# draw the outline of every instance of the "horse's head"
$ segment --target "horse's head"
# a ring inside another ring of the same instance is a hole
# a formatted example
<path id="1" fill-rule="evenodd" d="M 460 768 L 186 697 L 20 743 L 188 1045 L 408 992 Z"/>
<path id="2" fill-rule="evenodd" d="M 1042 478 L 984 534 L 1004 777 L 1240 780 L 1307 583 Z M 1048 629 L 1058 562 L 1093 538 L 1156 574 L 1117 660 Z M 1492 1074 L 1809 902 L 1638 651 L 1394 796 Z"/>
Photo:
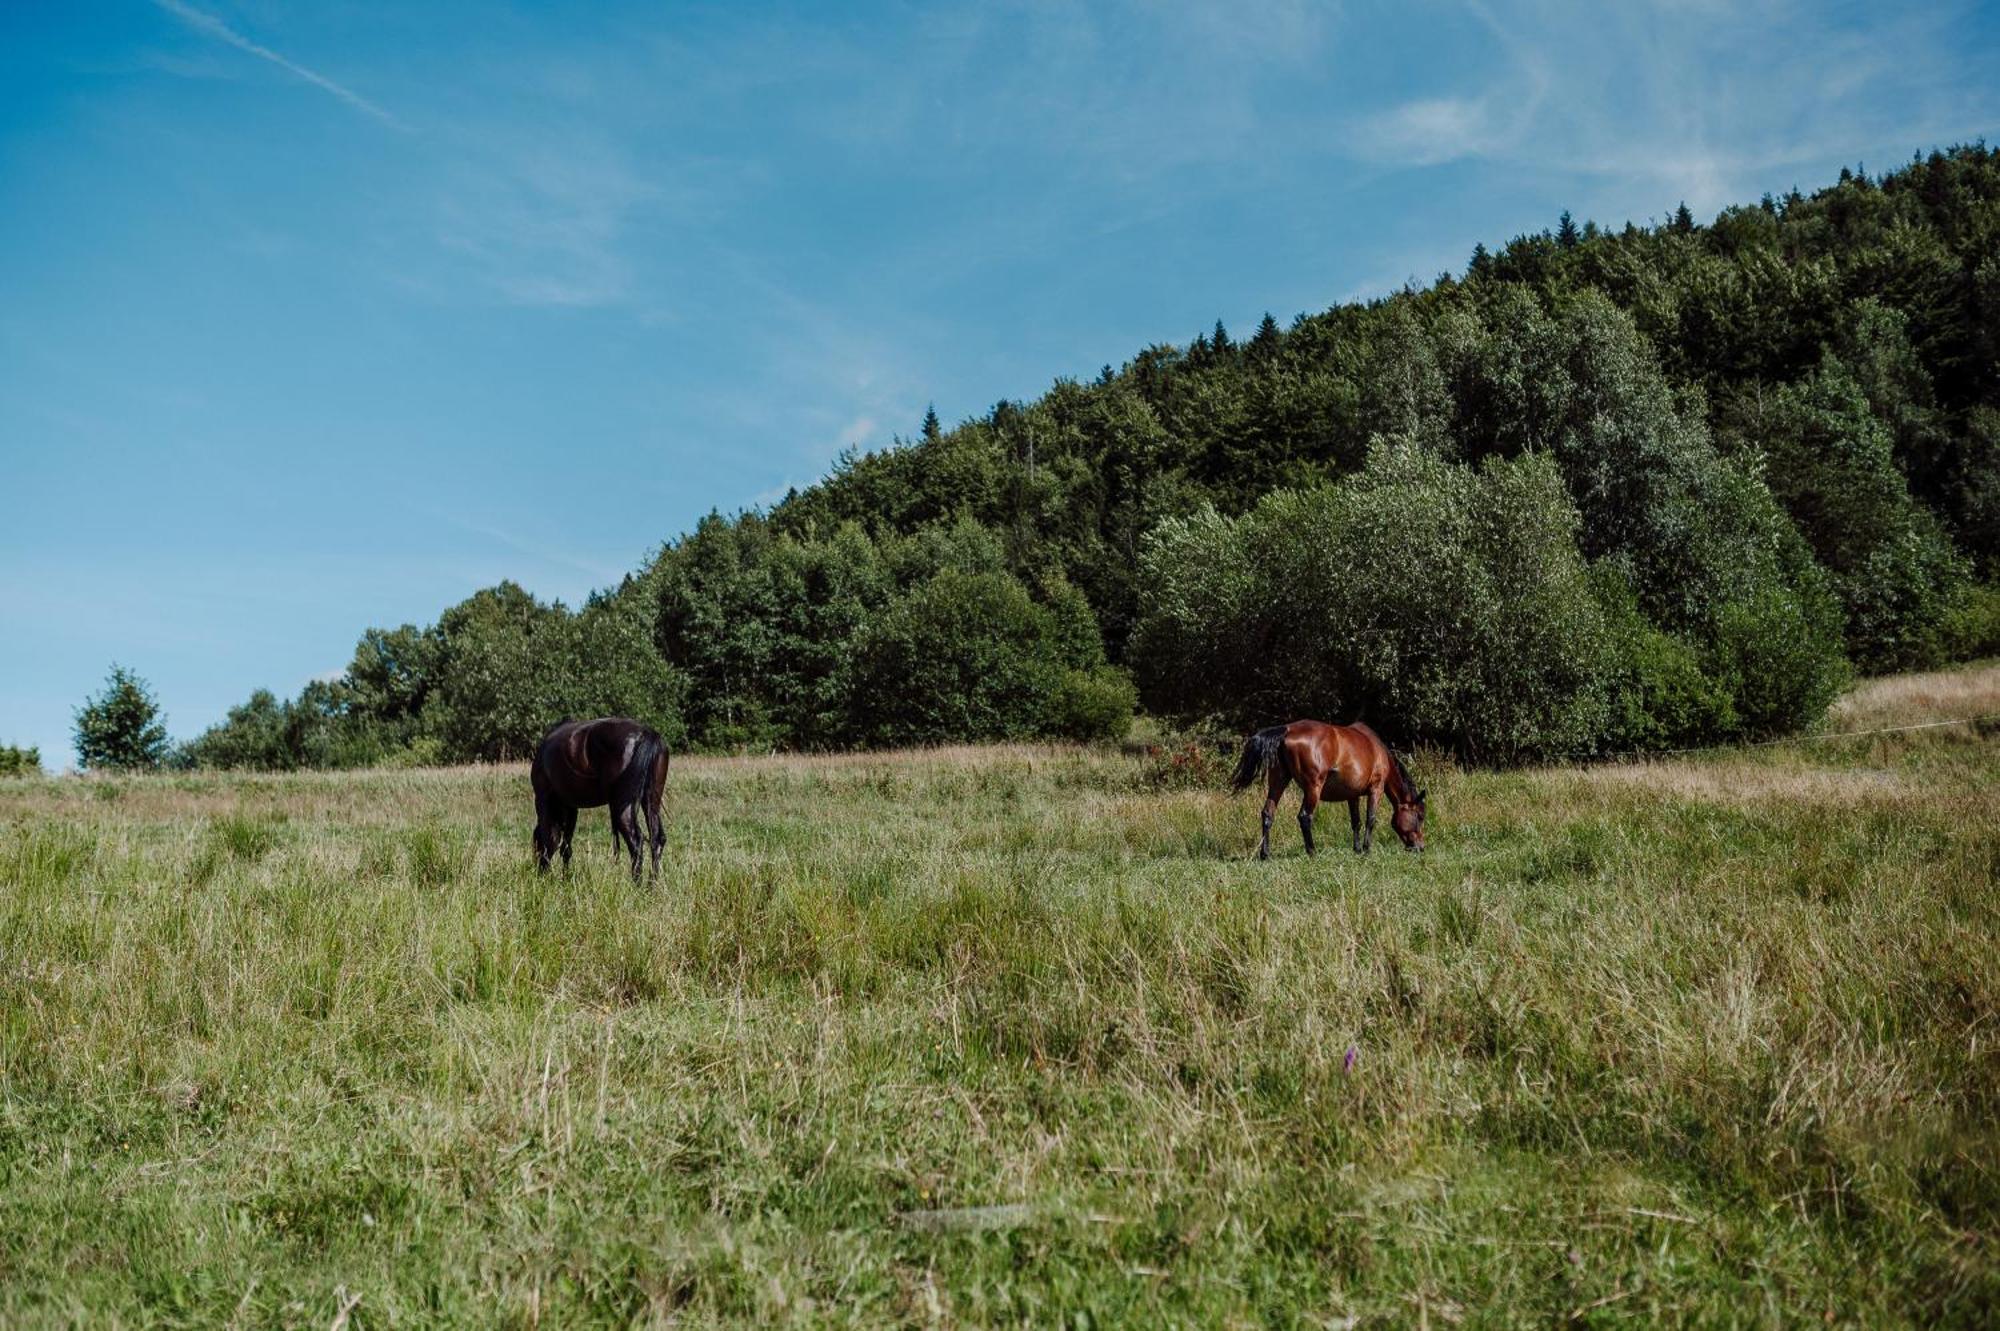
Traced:
<path id="1" fill-rule="evenodd" d="M 1394 801 L 1391 825 L 1409 852 L 1420 852 L 1424 851 L 1425 791 L 1418 790 L 1412 798 Z"/>

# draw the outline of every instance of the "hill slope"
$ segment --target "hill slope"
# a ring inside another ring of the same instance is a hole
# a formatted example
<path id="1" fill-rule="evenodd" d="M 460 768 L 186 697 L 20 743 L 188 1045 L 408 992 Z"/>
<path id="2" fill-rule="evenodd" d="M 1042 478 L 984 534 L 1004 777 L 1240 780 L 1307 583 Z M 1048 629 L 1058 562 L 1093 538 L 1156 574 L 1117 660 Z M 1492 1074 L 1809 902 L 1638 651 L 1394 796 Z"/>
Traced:
<path id="1" fill-rule="evenodd" d="M 933 416 L 908 444 L 843 458 L 831 476 L 762 513 L 712 517 L 574 615 L 503 585 L 448 611 L 433 628 L 370 633 L 347 679 L 286 704 L 265 695 L 192 749 L 197 762 L 277 766 L 518 753 L 559 713 L 624 710 L 657 722 L 677 743 L 814 747 L 1115 732 L 1129 704 L 1128 671 L 1154 710 L 1233 723 L 1301 713 L 1366 714 L 1398 736 L 1501 762 L 1779 733 L 1814 723 L 1846 672 L 1930 665 L 2000 646 L 2000 601 L 1989 584 L 2000 558 L 2000 158 L 1980 145 L 1931 153 L 1880 179 L 1846 173 L 1828 189 L 1615 232 L 1571 222 L 1474 255 L 1462 276 L 1233 337 L 1221 327 L 946 430 Z"/>

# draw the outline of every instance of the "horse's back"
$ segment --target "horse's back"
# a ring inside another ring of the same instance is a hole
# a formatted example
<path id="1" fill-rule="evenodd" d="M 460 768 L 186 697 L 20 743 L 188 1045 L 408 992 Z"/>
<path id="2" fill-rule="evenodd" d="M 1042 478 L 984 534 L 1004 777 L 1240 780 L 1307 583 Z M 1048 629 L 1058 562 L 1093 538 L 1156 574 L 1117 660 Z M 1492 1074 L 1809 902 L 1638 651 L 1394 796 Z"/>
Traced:
<path id="1" fill-rule="evenodd" d="M 615 781 L 626 773 L 642 755 L 648 759 L 659 738 L 649 727 L 628 718 L 608 717 L 590 722 L 583 741 L 593 771 L 606 781 Z"/>
<path id="2" fill-rule="evenodd" d="M 642 723 L 627 717 L 604 717 L 585 720 L 566 719 L 549 729 L 538 746 L 533 771 L 535 780 L 560 792 L 566 800 L 585 808 L 610 802 L 616 789 L 641 760 L 649 767 L 659 767 L 655 754 L 664 754 L 665 746 L 658 733 Z"/>
<path id="3" fill-rule="evenodd" d="M 1322 781 L 1338 775 L 1342 789 L 1353 794 L 1382 784 L 1390 759 L 1386 743 L 1362 722 L 1344 725 L 1306 719 L 1292 722 L 1286 729 L 1285 745 L 1294 756 L 1295 771 L 1303 779 L 1309 774 Z"/>

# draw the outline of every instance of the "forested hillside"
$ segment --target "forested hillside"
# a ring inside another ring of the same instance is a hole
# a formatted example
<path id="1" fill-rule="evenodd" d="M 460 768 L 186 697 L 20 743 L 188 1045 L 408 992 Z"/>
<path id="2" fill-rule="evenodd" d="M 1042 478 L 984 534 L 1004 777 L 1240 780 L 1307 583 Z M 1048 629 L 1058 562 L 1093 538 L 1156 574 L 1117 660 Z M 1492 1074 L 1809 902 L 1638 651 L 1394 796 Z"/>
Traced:
<path id="1" fill-rule="evenodd" d="M 1880 179 L 1847 172 L 1830 188 L 1614 232 L 1563 218 L 1420 288 L 1232 336 L 1222 326 L 947 429 L 932 414 L 909 442 L 841 458 L 830 477 L 762 512 L 710 517 L 576 612 L 502 584 L 445 611 L 433 626 L 368 631 L 345 677 L 284 702 L 262 691 L 183 751 L 197 765 L 288 767 L 519 756 L 556 716 L 620 711 L 654 722 L 675 745 L 815 748 L 1122 732 L 1137 699 L 1168 718 L 1246 724 L 1298 716 L 1367 717 L 1404 743 L 1431 742 L 1485 763 L 1597 754 L 1781 733 L 1814 723 L 1849 673 L 1922 666 L 2000 646 L 2000 163 L 1984 145 L 1934 153 Z"/>

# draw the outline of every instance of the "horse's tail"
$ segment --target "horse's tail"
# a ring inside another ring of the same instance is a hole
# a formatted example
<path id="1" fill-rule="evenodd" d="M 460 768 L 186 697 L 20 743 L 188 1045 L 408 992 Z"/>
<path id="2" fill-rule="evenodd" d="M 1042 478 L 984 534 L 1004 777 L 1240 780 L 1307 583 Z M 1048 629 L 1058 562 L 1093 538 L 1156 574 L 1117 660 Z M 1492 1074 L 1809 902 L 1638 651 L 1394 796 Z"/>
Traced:
<path id="1" fill-rule="evenodd" d="M 1270 763 L 1281 760 L 1282 746 L 1288 727 L 1284 725 L 1277 725 L 1259 731 L 1248 737 L 1232 780 L 1232 789 L 1240 791 L 1253 784 Z"/>
<path id="2" fill-rule="evenodd" d="M 638 756 L 642 766 L 641 804 L 649 815 L 658 809 L 662 798 L 669 759 L 666 745 L 657 732 L 647 727 L 643 732 Z"/>

